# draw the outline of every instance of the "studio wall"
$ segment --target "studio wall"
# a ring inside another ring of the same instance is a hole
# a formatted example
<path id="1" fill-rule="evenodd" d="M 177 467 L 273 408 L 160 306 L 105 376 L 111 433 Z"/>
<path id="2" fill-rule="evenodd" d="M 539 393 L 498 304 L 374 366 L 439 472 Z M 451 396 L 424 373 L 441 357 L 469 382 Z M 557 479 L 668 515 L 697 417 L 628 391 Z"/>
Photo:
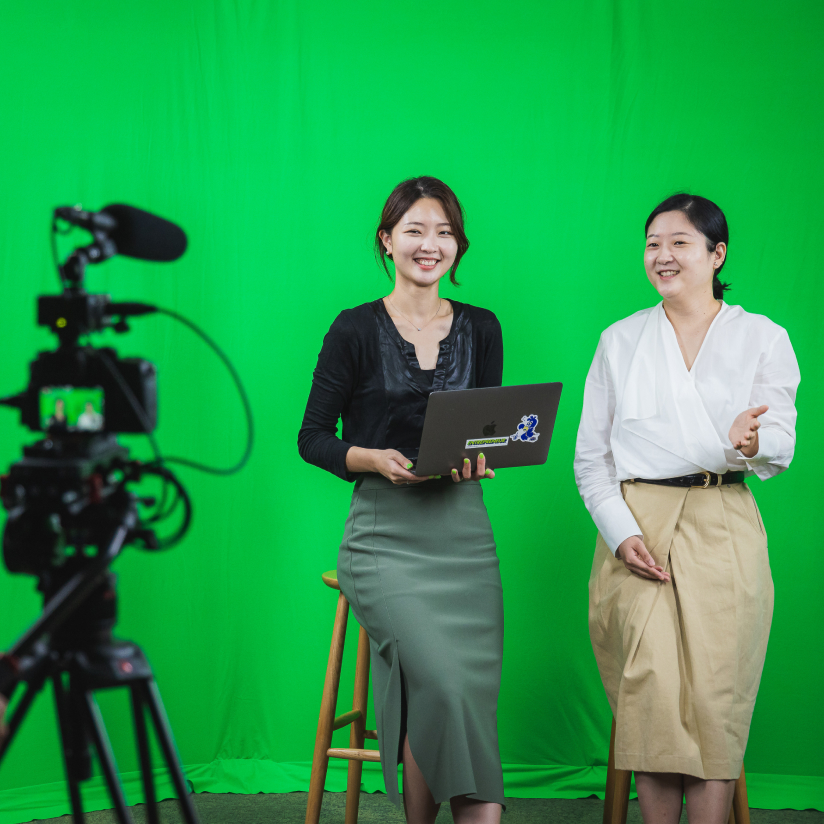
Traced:
<path id="1" fill-rule="evenodd" d="M 562 380 L 565 388 L 547 465 L 502 472 L 484 491 L 499 547 L 507 628 L 498 728 L 509 796 L 582 797 L 602 790 L 611 719 L 587 635 L 587 585 L 596 532 L 574 486 L 572 460 L 585 376 L 603 328 L 657 301 L 642 268 L 644 220 L 655 204 L 676 190 L 694 191 L 720 203 L 731 226 L 728 299 L 787 328 L 801 367 L 797 451 L 789 472 L 752 487 L 768 529 L 777 607 L 746 759 L 752 806 L 824 809 L 822 658 L 824 547 L 820 527 L 819 418 L 824 399 L 822 284 L 818 271 L 824 221 L 821 131 L 824 124 L 824 8 L 815 0 L 695 2 L 682 7 L 639 0 L 501 3 L 343 4 L 319 0 L 145 0 L 138 4 L 44 2 L 7 5 L 0 15 L 0 178 L 4 202 L 0 248 L 1 396 L 24 388 L 28 360 L 55 341 L 35 324 L 35 296 L 58 290 L 47 237 L 52 207 L 129 202 L 183 225 L 190 247 L 180 262 L 160 265 L 119 258 L 88 270 L 88 289 L 169 307 L 199 323 L 224 347 L 246 382 L 259 426 L 255 452 L 244 472 L 225 479 L 179 470 L 195 500 L 195 523 L 184 544 L 164 554 L 128 549 L 118 561 L 121 636 L 140 642 L 153 666 L 195 791 L 282 792 L 306 788 L 335 604 L 319 575 L 334 566 L 352 487 L 300 460 L 295 442 L 322 337 L 339 310 L 387 295 L 392 285 L 375 262 L 370 243 L 383 201 L 397 181 L 422 173 L 442 177 L 464 203 L 471 248 L 460 266 L 461 287 L 444 284 L 442 295 L 493 309 L 503 324 L 506 384 Z M 157 362 L 160 382 L 160 442 L 165 451 L 225 465 L 239 457 L 245 436 L 242 408 L 223 365 L 188 330 L 161 316 L 134 319 L 129 335 L 103 334 L 98 341 Z M 43 694 L 0 771 L 0 824 L 12 824 L 68 811 L 50 693 Z M 39 612 L 33 578 L 0 574 L 0 648 L 7 648 Z M 126 697 L 112 693 L 99 697 L 132 803 L 141 800 Z M 0 466 L 6 467 L 36 435 L 21 428 L 12 410 L 0 410 Z M 351 700 L 352 661 L 347 659 L 339 705 Z M 138 456 L 149 457 L 145 438 L 123 438 Z M 86 795 L 90 808 L 110 805 L 94 786 Z M 327 786 L 344 789 L 344 772 L 335 765 Z M 380 790 L 379 773 L 366 769 L 365 788 Z"/>

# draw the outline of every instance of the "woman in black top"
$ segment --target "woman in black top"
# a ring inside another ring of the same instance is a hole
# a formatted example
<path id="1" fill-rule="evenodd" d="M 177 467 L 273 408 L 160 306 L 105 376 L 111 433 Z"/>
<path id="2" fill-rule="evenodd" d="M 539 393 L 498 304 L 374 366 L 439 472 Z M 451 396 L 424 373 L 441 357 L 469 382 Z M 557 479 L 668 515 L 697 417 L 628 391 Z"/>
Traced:
<path id="1" fill-rule="evenodd" d="M 323 342 L 299 438 L 299 452 L 305 460 L 356 484 L 338 560 L 338 581 L 371 642 L 373 692 L 386 792 L 398 804 L 397 764 L 403 762 L 404 809 L 411 824 L 432 824 L 443 800 L 450 800 L 455 822 L 498 822 L 504 798 L 496 722 L 503 635 L 502 591 L 495 545 L 479 481 L 494 476 L 481 455 L 474 471 L 468 461 L 448 478 L 413 475 L 429 392 L 502 385 L 503 348 L 500 326 L 493 312 L 438 297 L 439 280 L 449 272 L 451 281 L 468 246 L 460 204 L 450 188 L 435 178 L 422 177 L 400 183 L 385 204 L 375 242 L 385 268 L 386 255 L 395 263 L 395 284 L 390 296 L 340 313 Z M 342 439 L 335 434 L 339 417 L 343 420 Z"/>

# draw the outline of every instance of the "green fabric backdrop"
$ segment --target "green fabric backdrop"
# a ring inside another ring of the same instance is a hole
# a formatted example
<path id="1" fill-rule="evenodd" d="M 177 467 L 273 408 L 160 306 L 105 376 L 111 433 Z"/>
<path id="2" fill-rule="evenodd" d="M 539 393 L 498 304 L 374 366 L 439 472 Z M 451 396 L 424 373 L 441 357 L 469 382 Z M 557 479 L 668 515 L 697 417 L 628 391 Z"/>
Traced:
<path id="1" fill-rule="evenodd" d="M 485 489 L 501 557 L 506 607 L 506 649 L 499 718 L 508 792 L 515 796 L 581 796 L 602 788 L 610 719 L 587 634 L 587 582 L 596 533 L 572 481 L 572 457 L 585 376 L 602 328 L 657 300 L 642 271 L 643 219 L 661 198 L 685 188 L 720 202 L 732 227 L 729 262 L 730 299 L 787 327 L 801 365 L 797 451 L 791 471 L 754 489 L 767 525 L 777 594 L 772 637 L 746 758 L 753 806 L 824 807 L 824 756 L 821 489 L 818 472 L 822 385 L 821 260 L 824 7 L 816 0 L 662 3 L 640 0 L 341 4 L 327 0 L 145 0 L 134 4 L 44 2 L 6 4 L 0 19 L 2 226 L 1 253 L 3 342 L 0 393 L 22 389 L 28 362 L 52 337 L 34 326 L 34 296 L 56 290 L 46 234 L 52 206 L 130 202 L 180 222 L 191 246 L 181 262 L 161 266 L 118 258 L 88 273 L 88 288 L 171 307 L 199 322 L 224 346 L 247 380 L 261 432 L 253 460 L 241 475 L 222 480 L 181 471 L 196 500 L 196 525 L 183 545 L 164 555 L 128 550 L 119 561 L 122 636 L 139 640 L 152 660 L 190 777 L 197 791 L 271 792 L 306 789 L 335 601 L 319 574 L 334 565 L 351 487 L 299 460 L 295 441 L 322 336 L 339 310 L 386 294 L 390 284 L 371 258 L 371 235 L 383 201 L 395 182 L 418 173 L 444 177 L 465 203 L 472 246 L 460 269 L 464 286 L 442 293 L 495 310 L 505 331 L 505 383 L 563 380 L 564 395 L 548 465 L 503 473 Z M 122 355 L 148 356 L 160 366 L 162 444 L 167 451 L 228 464 L 244 445 L 241 409 L 222 366 L 187 330 L 160 316 L 135 320 L 133 333 L 116 341 Z M 43 695 L 0 772 L 0 824 L 67 811 L 50 697 Z M 8 645 L 39 612 L 32 579 L 0 573 L 0 648 Z M 125 698 L 111 693 L 100 697 L 132 801 L 140 801 Z M 9 410 L 0 412 L 0 466 L 7 466 L 31 438 Z M 351 699 L 351 660 L 344 672 L 341 706 Z M 343 789 L 343 772 L 335 765 L 328 786 Z M 89 806 L 108 806 L 100 791 L 88 792 Z M 377 772 L 366 770 L 365 785 L 378 790 Z"/>

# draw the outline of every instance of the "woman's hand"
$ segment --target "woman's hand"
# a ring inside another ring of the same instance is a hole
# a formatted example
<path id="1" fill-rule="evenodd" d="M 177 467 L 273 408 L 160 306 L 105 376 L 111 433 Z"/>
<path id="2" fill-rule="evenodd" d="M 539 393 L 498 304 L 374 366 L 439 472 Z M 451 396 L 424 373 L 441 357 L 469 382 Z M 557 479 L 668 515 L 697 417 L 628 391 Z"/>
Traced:
<path id="1" fill-rule="evenodd" d="M 761 427 L 758 417 L 768 411 L 769 406 L 763 405 L 758 407 L 749 409 L 739 414 L 735 419 L 729 433 L 729 438 L 734 448 L 740 450 L 746 457 L 751 458 L 757 454 L 759 447 L 757 430 Z"/>
<path id="2" fill-rule="evenodd" d="M 483 453 L 479 453 L 478 459 L 475 473 L 471 469 L 471 463 L 469 459 L 465 457 L 461 473 L 454 467 L 451 471 L 452 480 L 457 483 L 463 479 L 468 480 L 480 480 L 484 478 L 490 479 L 495 477 L 494 471 L 485 467 L 485 458 Z"/>
<path id="3" fill-rule="evenodd" d="M 346 454 L 346 465 L 348 470 L 352 472 L 368 472 L 379 473 L 397 485 L 416 484 L 439 476 L 427 476 L 419 477 L 411 472 L 413 465 L 403 454 L 396 450 L 390 449 L 384 450 L 360 448 L 352 446 Z"/>
<path id="4" fill-rule="evenodd" d="M 631 536 L 622 542 L 616 550 L 615 557 L 622 561 L 627 569 L 632 573 L 640 577 L 669 583 L 672 577 L 661 566 L 657 565 L 647 550 L 642 539 L 638 536 Z"/>
<path id="5" fill-rule="evenodd" d="M 419 477 L 411 472 L 413 465 L 403 454 L 396 450 L 390 449 L 386 450 L 369 450 L 374 453 L 374 471 L 379 473 L 397 485 L 408 484 L 416 484 L 430 479 L 437 476 L 427 476 Z"/>

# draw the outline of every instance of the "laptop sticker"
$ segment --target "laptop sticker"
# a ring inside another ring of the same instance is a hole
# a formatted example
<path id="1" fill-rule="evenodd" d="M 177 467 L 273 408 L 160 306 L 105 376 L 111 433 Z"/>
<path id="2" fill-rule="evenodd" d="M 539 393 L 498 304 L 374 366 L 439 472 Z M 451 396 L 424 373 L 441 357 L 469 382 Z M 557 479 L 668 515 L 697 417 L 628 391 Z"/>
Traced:
<path id="1" fill-rule="evenodd" d="M 531 443 L 536 442 L 541 434 L 535 431 L 538 424 L 538 416 L 534 414 L 522 416 L 521 422 L 518 426 L 516 432 L 510 436 L 511 440 Z"/>
<path id="2" fill-rule="evenodd" d="M 510 440 L 506 437 L 488 437 L 490 438 L 473 439 L 467 440 L 465 445 L 465 449 L 474 448 L 506 446 Z"/>

